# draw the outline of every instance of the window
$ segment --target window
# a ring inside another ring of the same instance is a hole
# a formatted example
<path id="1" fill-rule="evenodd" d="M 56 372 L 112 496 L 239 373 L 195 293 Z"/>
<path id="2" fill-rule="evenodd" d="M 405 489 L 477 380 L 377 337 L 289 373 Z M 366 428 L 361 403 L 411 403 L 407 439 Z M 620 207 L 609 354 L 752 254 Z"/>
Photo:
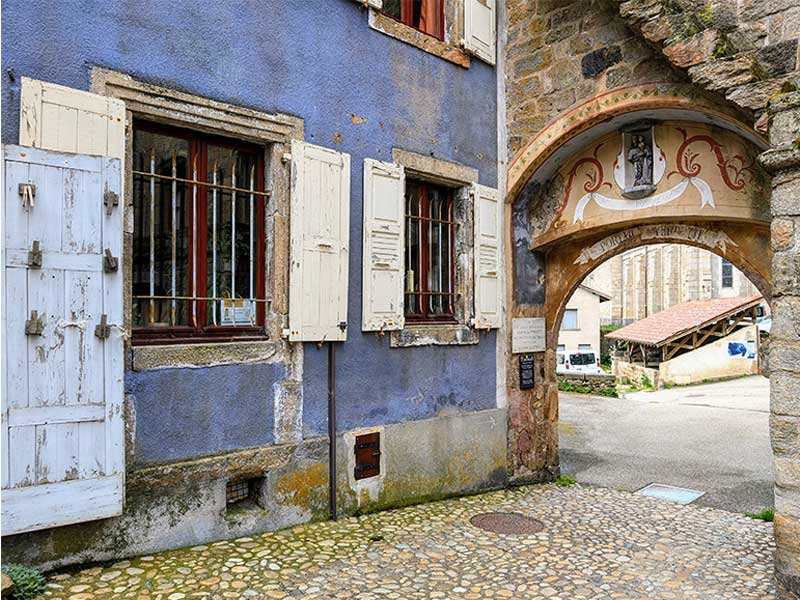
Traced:
<path id="1" fill-rule="evenodd" d="M 721 266 L 721 286 L 724 288 L 733 288 L 733 266 L 731 262 L 725 259 L 722 259 Z"/>
<path id="2" fill-rule="evenodd" d="M 193 338 L 223 339 L 242 335 L 263 336 L 265 286 L 264 269 L 265 242 L 264 217 L 266 195 L 263 189 L 263 149 L 229 140 L 142 122 L 135 122 L 133 141 L 133 194 L 134 216 L 133 254 L 133 323 L 137 342 Z"/>
<path id="3" fill-rule="evenodd" d="M 571 365 L 576 366 L 587 366 L 594 365 L 596 360 L 594 353 L 579 353 L 577 354 L 571 354 L 569 358 Z"/>
<path id="4" fill-rule="evenodd" d="M 427 183 L 406 179 L 406 237 L 405 316 L 408 321 L 454 321 L 454 262 L 453 258 L 454 220 L 453 194 L 451 190 Z"/>
<path id="5" fill-rule="evenodd" d="M 578 350 L 581 351 L 590 351 L 593 349 L 592 348 L 591 344 L 579 344 L 578 346 Z"/>
<path id="6" fill-rule="evenodd" d="M 578 320 L 577 316 L 578 312 L 577 309 L 566 309 L 563 316 L 561 328 L 567 330 L 578 330 Z"/>
<path id="7" fill-rule="evenodd" d="M 442 40 L 444 36 L 443 0 L 383 0 L 382 9 L 383 13 L 401 22 L 422 32 Z"/>

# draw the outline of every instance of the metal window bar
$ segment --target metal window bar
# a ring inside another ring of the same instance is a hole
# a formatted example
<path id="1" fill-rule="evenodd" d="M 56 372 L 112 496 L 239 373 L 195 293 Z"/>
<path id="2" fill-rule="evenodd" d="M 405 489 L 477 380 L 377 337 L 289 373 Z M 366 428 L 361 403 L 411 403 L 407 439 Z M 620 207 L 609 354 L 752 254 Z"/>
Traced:
<path id="1" fill-rule="evenodd" d="M 177 255 L 177 183 L 175 180 L 177 176 L 177 157 L 176 150 L 173 148 L 171 170 L 172 174 L 171 193 L 171 289 L 173 298 L 177 295 L 176 271 Z M 176 302 L 174 298 L 171 302 L 170 321 L 171 326 L 175 326 L 176 322 Z"/>
<path id="2" fill-rule="evenodd" d="M 153 146 L 150 153 L 150 210 L 149 214 L 150 218 L 149 226 L 150 242 L 149 246 L 150 250 L 149 259 L 149 288 L 151 297 L 155 294 L 155 176 L 155 147 Z M 154 300 L 150 299 L 149 308 L 148 322 L 152 324 L 155 320 L 155 305 Z"/>
<path id="3" fill-rule="evenodd" d="M 236 190 L 236 163 L 234 158 L 231 168 L 232 186 L 234 190 L 231 193 L 231 285 L 231 299 L 235 302 L 236 294 L 235 282 L 236 274 Z"/>
<path id="4" fill-rule="evenodd" d="M 217 183 L 218 165 L 215 161 L 213 167 L 212 182 L 213 186 L 212 191 L 212 210 L 213 214 L 212 221 L 212 296 L 217 297 L 217 196 L 218 190 Z M 212 303 L 212 320 L 214 325 L 217 325 L 217 301 Z"/>
<path id="5" fill-rule="evenodd" d="M 197 253 L 196 249 L 197 243 L 197 189 L 198 191 L 197 180 L 198 176 L 197 171 L 197 157 L 195 156 L 193 161 L 192 174 L 192 179 L 194 183 L 192 185 L 192 238 L 193 242 L 192 255 L 192 296 L 197 296 L 197 278 L 196 259 Z M 192 307 L 192 324 L 195 328 L 198 324 L 197 317 L 197 302 L 193 300 L 191 305 Z"/>
<path id="6" fill-rule="evenodd" d="M 196 182 L 191 179 L 177 177 L 173 178 L 173 177 L 156 173 L 146 172 L 136 170 L 132 170 L 132 175 L 137 175 L 170 181 L 174 180 L 179 183 L 195 184 Z M 235 191 L 241 193 L 245 193 L 249 194 L 251 190 L 243 188 L 236 188 L 222 184 L 204 183 L 204 187 L 221 189 L 227 191 Z M 271 195 L 271 191 L 263 191 L 253 190 L 253 194 L 257 196 L 262 196 L 266 197 Z"/>
<path id="7" fill-rule="evenodd" d="M 249 263 L 249 294 L 251 301 L 254 296 L 254 259 L 255 255 L 254 248 L 254 194 L 253 194 L 255 183 L 255 165 L 252 165 L 250 170 L 249 223 L 250 232 Z"/>
<path id="8" fill-rule="evenodd" d="M 240 480 L 238 481 L 229 481 L 226 485 L 226 504 L 232 504 L 247 499 L 250 495 L 250 484 L 249 480 Z"/>

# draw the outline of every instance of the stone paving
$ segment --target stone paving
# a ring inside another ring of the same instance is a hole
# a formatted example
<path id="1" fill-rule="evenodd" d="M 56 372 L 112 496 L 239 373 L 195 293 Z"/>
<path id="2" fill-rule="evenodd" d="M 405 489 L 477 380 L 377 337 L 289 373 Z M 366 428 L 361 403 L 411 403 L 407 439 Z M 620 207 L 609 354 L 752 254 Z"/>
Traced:
<path id="1" fill-rule="evenodd" d="M 141 600 L 178 600 L 191 598 L 348 599 L 354 600 L 523 598 L 532 600 L 647 599 L 773 600 L 772 543 L 772 525 L 715 509 L 687 506 L 603 488 L 559 487 L 552 484 L 517 488 L 358 517 L 294 527 L 288 530 L 134 558 L 111 565 L 49 576 L 48 599 L 131 598 Z M 517 511 L 544 522 L 544 531 L 530 535 L 498 535 L 471 526 L 470 517 L 485 511 Z"/>

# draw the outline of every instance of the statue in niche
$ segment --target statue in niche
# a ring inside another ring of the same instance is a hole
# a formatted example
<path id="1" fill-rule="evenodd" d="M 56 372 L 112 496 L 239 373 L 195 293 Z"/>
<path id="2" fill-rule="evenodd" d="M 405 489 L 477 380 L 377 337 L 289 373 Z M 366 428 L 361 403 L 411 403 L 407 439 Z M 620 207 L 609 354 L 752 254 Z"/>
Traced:
<path id="1" fill-rule="evenodd" d="M 648 146 L 643 135 L 633 135 L 632 140 L 631 147 L 628 153 L 628 159 L 634 168 L 633 186 L 652 185 L 653 177 L 653 161 L 652 150 Z"/>

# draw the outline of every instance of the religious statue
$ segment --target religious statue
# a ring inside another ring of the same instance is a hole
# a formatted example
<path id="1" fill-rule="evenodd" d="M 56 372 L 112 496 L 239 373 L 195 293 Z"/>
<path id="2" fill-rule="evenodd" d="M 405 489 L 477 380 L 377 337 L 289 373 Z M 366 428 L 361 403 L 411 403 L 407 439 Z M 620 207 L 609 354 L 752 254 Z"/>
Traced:
<path id="1" fill-rule="evenodd" d="M 653 161 L 652 150 L 648 146 L 643 135 L 633 135 L 631 142 L 631 146 L 628 152 L 628 159 L 634 168 L 634 186 L 648 185 L 652 185 L 653 175 Z"/>

